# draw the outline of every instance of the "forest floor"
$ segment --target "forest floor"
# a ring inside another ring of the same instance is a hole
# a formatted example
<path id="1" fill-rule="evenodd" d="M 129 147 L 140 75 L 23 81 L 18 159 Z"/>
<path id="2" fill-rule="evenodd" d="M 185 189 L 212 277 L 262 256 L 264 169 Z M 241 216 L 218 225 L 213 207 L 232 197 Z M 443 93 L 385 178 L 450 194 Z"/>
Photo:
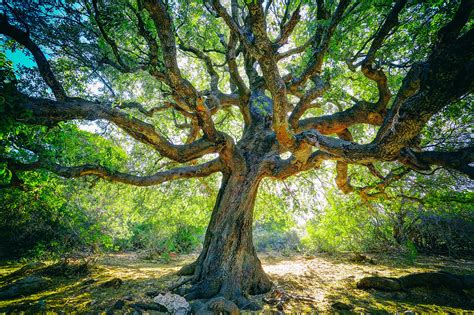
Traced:
<path id="1" fill-rule="evenodd" d="M 276 285 L 276 290 L 265 295 L 253 297 L 264 306 L 264 313 L 276 312 L 278 307 L 262 302 L 278 296 L 283 290 L 290 298 L 279 307 L 286 313 L 296 313 L 338 311 L 381 313 L 431 313 L 435 312 L 456 313 L 468 310 L 474 311 L 474 291 L 453 292 L 442 288 L 423 289 L 419 288 L 401 292 L 384 292 L 373 290 L 358 290 L 355 283 L 361 278 L 372 275 L 397 277 L 416 272 L 429 271 L 445 271 L 457 274 L 474 274 L 474 259 L 455 259 L 437 256 L 419 256 L 411 261 L 395 256 L 340 254 L 336 255 L 320 254 L 313 256 L 303 256 L 297 255 L 290 257 L 268 253 L 260 255 L 264 268 Z M 165 262 L 145 260 L 135 253 L 124 253 L 103 256 L 98 258 L 90 268 L 78 263 L 67 266 L 47 264 L 23 264 L 15 262 L 5 262 L 0 265 L 0 287 L 19 281 L 41 279 L 45 285 L 40 290 L 29 295 L 11 299 L 3 297 L 0 289 L 0 313 L 22 312 L 68 312 L 87 313 L 106 312 L 116 308 L 122 308 L 117 313 L 132 313 L 137 303 L 152 305 L 152 296 L 165 290 L 179 279 L 174 273 L 182 266 L 193 261 L 195 255 L 176 256 Z M 151 314 L 158 311 L 146 311 Z"/>

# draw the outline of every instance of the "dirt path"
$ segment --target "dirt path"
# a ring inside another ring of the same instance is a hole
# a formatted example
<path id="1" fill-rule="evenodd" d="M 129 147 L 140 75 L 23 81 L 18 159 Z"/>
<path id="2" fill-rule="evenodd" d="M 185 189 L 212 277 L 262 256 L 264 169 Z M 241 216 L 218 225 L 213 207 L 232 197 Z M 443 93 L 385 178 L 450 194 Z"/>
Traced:
<path id="1" fill-rule="evenodd" d="M 372 290 L 364 291 L 356 288 L 355 283 L 363 277 L 373 275 L 397 277 L 415 272 L 440 270 L 460 274 L 474 274 L 474 260 L 458 260 L 440 257 L 418 257 L 416 261 L 408 262 L 397 257 L 379 256 L 356 256 L 351 254 L 332 256 L 324 254 L 309 257 L 295 256 L 290 258 L 275 254 L 262 254 L 261 256 L 265 271 L 269 274 L 276 285 L 276 290 L 264 296 L 254 297 L 261 302 L 265 299 L 278 298 L 282 291 L 293 296 L 303 296 L 307 299 L 289 299 L 283 306 L 284 311 L 290 313 L 296 312 L 333 311 L 343 308 L 349 308 L 355 312 L 388 313 L 409 311 L 420 312 L 460 312 L 464 310 L 474 310 L 474 292 L 451 292 L 442 288 L 435 290 L 416 289 L 405 292 L 389 293 Z M 178 279 L 174 274 L 180 267 L 194 259 L 193 255 L 174 257 L 170 262 L 159 262 L 140 259 L 136 253 L 110 255 L 99 259 L 94 267 L 88 272 L 79 271 L 43 272 L 43 276 L 51 282 L 44 291 L 24 297 L 7 300 L 0 300 L 0 312 L 21 311 L 62 311 L 97 312 L 110 310 L 117 301 L 121 301 L 127 306 L 138 302 L 151 303 L 151 298 L 145 293 L 152 291 L 157 292 L 165 289 Z M 17 263 L 3 265 L 0 270 L 0 287 L 29 275 L 27 274 L 6 278 L 5 277 L 23 266 Z M 276 305 L 264 304 L 264 313 L 277 310 Z M 122 312 L 130 312 L 131 309 L 125 306 Z"/>
<path id="2" fill-rule="evenodd" d="M 426 312 L 458 312 L 464 309 L 472 309 L 474 296 L 462 297 L 446 290 L 439 289 L 434 292 L 421 289 L 408 292 L 386 293 L 373 290 L 365 291 L 356 288 L 356 282 L 362 278 L 373 275 L 392 277 L 397 277 L 416 272 L 441 270 L 461 274 L 474 274 L 474 261 L 456 260 L 439 257 L 421 257 L 414 262 L 408 262 L 396 257 L 368 257 L 364 259 L 350 254 L 336 256 L 320 255 L 316 257 L 294 257 L 290 259 L 268 256 L 264 257 L 264 268 L 278 286 L 289 292 L 314 299 L 316 303 L 303 303 L 293 300 L 287 307 L 291 310 L 311 310 L 326 311 L 333 310 L 333 304 L 339 302 L 352 307 L 353 312 L 403 312 L 407 311 Z"/>

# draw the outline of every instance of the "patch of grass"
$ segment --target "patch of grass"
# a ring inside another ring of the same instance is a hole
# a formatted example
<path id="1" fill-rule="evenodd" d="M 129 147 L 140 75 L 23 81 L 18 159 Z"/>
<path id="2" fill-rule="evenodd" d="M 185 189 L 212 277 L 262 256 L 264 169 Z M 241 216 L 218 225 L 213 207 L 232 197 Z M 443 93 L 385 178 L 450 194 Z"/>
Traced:
<path id="1" fill-rule="evenodd" d="M 428 291 L 423 289 L 389 293 L 372 290 L 366 291 L 357 289 L 355 284 L 360 278 L 371 275 L 398 277 L 413 272 L 441 270 L 457 273 L 472 274 L 474 264 L 473 260 L 459 260 L 441 257 L 427 257 L 420 255 L 412 262 L 408 263 L 403 258 L 397 259 L 389 256 L 369 255 L 375 264 L 367 262 L 352 262 L 350 254 L 284 257 L 278 254 L 264 254 L 261 261 L 277 287 L 291 294 L 309 297 L 316 302 L 289 300 L 284 306 L 285 312 L 317 312 L 331 311 L 333 303 L 340 302 L 351 306 L 353 312 L 389 313 L 411 311 L 427 313 L 438 312 L 449 312 L 458 313 L 472 308 L 458 295 L 445 290 Z M 0 312 L 11 310 L 33 312 L 41 311 L 90 312 L 103 312 L 109 310 L 117 300 L 151 303 L 151 299 L 145 292 L 164 290 L 179 278 L 174 274 L 180 267 L 195 260 L 195 256 L 177 256 L 168 262 L 143 260 L 133 253 L 111 255 L 102 257 L 86 272 L 78 273 L 70 271 L 79 268 L 62 269 L 49 262 L 31 272 L 40 273 L 49 270 L 48 277 L 52 278 L 52 284 L 48 289 L 29 296 L 0 302 Z M 17 263 L 3 263 L 0 267 L 0 285 L 5 285 L 4 278 L 25 266 Z M 122 279 L 122 284 L 116 287 L 104 287 L 103 283 L 115 278 Z M 264 311 L 276 310 L 274 306 L 264 304 Z M 9 278 L 8 283 L 20 279 L 21 275 L 16 278 Z M 261 302 L 264 296 L 256 296 L 256 300 Z"/>

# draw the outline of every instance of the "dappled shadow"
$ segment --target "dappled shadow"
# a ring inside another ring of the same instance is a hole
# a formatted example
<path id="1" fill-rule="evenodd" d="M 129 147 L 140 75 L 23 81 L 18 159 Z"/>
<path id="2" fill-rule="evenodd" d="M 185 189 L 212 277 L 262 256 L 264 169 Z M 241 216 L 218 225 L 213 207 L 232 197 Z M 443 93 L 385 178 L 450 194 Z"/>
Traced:
<path id="1" fill-rule="evenodd" d="M 150 291 L 163 291 L 174 281 L 179 278 L 174 275 L 181 265 L 189 261 L 190 257 L 181 258 L 169 263 L 146 261 L 118 255 L 101 259 L 96 265 L 91 268 L 90 273 L 86 274 L 65 276 L 60 274 L 46 276 L 51 280 L 51 284 L 46 288 L 28 296 L 14 298 L 9 300 L 0 300 L 0 312 L 14 312 L 26 311 L 35 312 L 39 311 L 94 312 L 109 311 L 118 300 L 123 300 L 133 303 L 141 302 L 150 303 L 152 299 L 145 294 Z M 20 275 L 19 277 L 11 278 L 6 282 L 0 282 L 1 287 L 19 280 L 28 275 Z M 28 274 L 43 274 L 40 268 Z M 14 272 L 15 268 L 10 267 L 10 271 Z M 19 269 L 20 265 L 15 269 Z"/>
<path id="2" fill-rule="evenodd" d="M 264 269 L 270 274 L 273 281 L 283 289 L 294 295 L 308 297 L 314 300 L 313 306 L 309 306 L 307 301 L 303 302 L 297 300 L 289 301 L 285 309 L 289 311 L 314 308 L 320 311 L 334 311 L 333 304 L 342 303 L 355 312 L 388 313 L 408 311 L 425 312 L 458 312 L 468 309 L 472 309 L 472 292 L 454 292 L 442 289 L 434 290 L 428 290 L 421 288 L 415 289 L 405 292 L 389 293 L 372 290 L 367 291 L 356 289 L 356 282 L 364 277 L 373 275 L 395 277 L 417 272 L 441 270 L 461 274 L 472 274 L 474 270 L 472 260 L 455 259 L 443 257 L 419 257 L 414 261 L 408 261 L 402 257 L 383 255 L 374 255 L 362 261 L 354 261 L 354 254 L 331 255 L 321 254 L 320 255 L 307 257 L 295 256 L 291 258 L 267 256 L 263 256 Z"/>
<path id="3" fill-rule="evenodd" d="M 459 312 L 463 310 L 472 310 L 472 292 L 453 292 L 444 289 L 430 290 L 419 288 L 402 292 L 382 292 L 374 290 L 363 291 L 356 288 L 356 282 L 362 278 L 371 275 L 397 277 L 415 272 L 441 270 L 457 273 L 473 273 L 473 262 L 469 260 L 456 260 L 443 258 L 421 257 L 414 263 L 398 263 L 394 260 L 385 262 L 386 256 L 373 256 L 373 262 L 368 261 L 354 262 L 351 255 L 328 255 L 283 257 L 277 254 L 261 254 L 262 264 L 277 288 L 289 293 L 293 297 L 302 297 L 306 299 L 290 299 L 281 307 L 283 311 L 296 312 L 334 311 L 337 307 L 344 306 L 355 312 L 388 313 L 409 311 L 422 312 Z M 121 254 L 102 257 L 88 272 L 82 274 L 40 273 L 51 280 L 51 285 L 42 291 L 30 295 L 9 300 L 0 300 L 0 312 L 24 311 L 33 312 L 47 311 L 106 312 L 111 310 L 114 305 L 123 312 L 134 312 L 131 306 L 137 303 L 152 304 L 152 297 L 159 292 L 165 290 L 180 278 L 174 274 L 180 267 L 195 260 L 195 256 L 178 256 L 167 262 L 143 260 L 133 254 Z M 20 268 L 20 264 L 2 265 L 0 272 L 0 285 L 4 286 L 31 274 L 11 278 L 7 277 Z M 256 296 L 254 300 L 263 304 L 265 312 L 277 311 L 276 306 L 262 302 L 274 292 L 266 295 Z M 39 274 L 42 267 L 34 271 Z"/>

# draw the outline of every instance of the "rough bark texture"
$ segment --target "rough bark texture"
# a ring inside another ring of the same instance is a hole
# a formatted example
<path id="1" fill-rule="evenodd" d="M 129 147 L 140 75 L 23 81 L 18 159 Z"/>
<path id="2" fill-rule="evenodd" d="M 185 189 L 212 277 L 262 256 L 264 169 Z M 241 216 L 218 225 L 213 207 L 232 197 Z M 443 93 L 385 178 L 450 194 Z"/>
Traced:
<path id="1" fill-rule="evenodd" d="M 202 252 L 197 260 L 193 265 L 193 288 L 184 296 L 190 300 L 194 299 L 211 298 L 215 296 L 221 296 L 234 302 L 241 308 L 256 308 L 244 297 L 248 294 L 260 294 L 269 291 L 272 285 L 268 277 L 264 272 L 255 250 L 252 239 L 253 208 L 260 179 L 256 178 L 254 173 L 240 174 L 225 175 L 206 235 Z"/>
<path id="2" fill-rule="evenodd" d="M 71 120 L 105 120 L 113 123 L 134 139 L 157 151 L 160 155 L 176 162 L 194 164 L 161 171 L 147 176 L 138 176 L 107 169 L 99 165 L 62 166 L 37 156 L 37 160 L 28 164 L 7 154 L 0 155 L 0 162 L 6 164 L 12 173 L 12 181 L 4 186 L 22 186 L 21 177 L 15 173 L 41 168 L 65 177 L 95 176 L 112 181 L 141 186 L 155 185 L 170 180 L 207 176 L 217 172 L 223 172 L 222 183 L 205 238 L 203 251 L 195 263 L 180 272 L 192 276 L 192 287 L 186 295 L 188 299 L 208 299 L 218 296 L 220 300 L 212 299 L 203 305 L 209 310 L 235 310 L 231 302 L 242 308 L 254 309 L 246 295 L 267 292 L 272 285 L 263 270 L 252 242 L 252 221 L 254 204 L 259 184 L 263 177 L 282 179 L 319 166 L 325 160 L 337 161 L 336 185 L 344 192 L 358 192 L 365 201 L 376 196 L 368 193 L 372 187 L 352 187 L 348 173 L 348 164 L 360 164 L 368 167 L 381 180 L 375 187 L 381 190 L 408 172 L 392 173 L 382 176 L 375 170 L 373 163 L 379 161 L 398 161 L 413 169 L 426 170 L 435 165 L 457 170 L 473 178 L 474 174 L 472 146 L 451 152 L 420 151 L 415 142 L 426 122 L 448 105 L 472 91 L 474 87 L 474 29 L 464 30 L 474 7 L 473 1 L 462 0 L 453 19 L 441 29 L 426 60 L 416 62 L 410 69 L 390 106 L 391 94 L 386 73 L 379 66 L 379 52 L 387 38 L 396 31 L 399 15 L 410 1 L 398 0 L 390 8 L 384 20 L 367 42 L 370 46 L 364 54 L 365 46 L 348 63 L 349 70 L 359 69 L 366 78 L 376 83 L 379 98 L 375 102 L 353 99 L 354 104 L 335 113 L 301 119 L 309 109 L 321 106 L 314 101 L 330 89 L 329 74 L 325 75 L 324 65 L 332 39 L 345 19 L 358 5 L 346 0 L 326 6 L 326 1 L 316 1 L 318 23 L 308 41 L 301 46 L 279 52 L 301 19 L 300 6 L 309 5 L 304 1 L 290 14 L 292 1 L 285 1 L 286 8 L 278 37 L 273 41 L 268 33 L 268 10 L 263 1 L 231 1 L 231 13 L 220 0 L 205 1 L 203 5 L 215 21 L 228 29 L 228 38 L 218 35 L 222 49 L 203 49 L 181 41 L 172 6 L 168 1 L 146 0 L 122 9 L 128 12 L 127 20 L 136 18 L 137 38 L 143 40 L 138 55 L 147 57 L 133 62 L 110 28 L 115 17 L 109 14 L 111 2 L 120 8 L 120 2 L 92 1 L 84 7 L 91 19 L 88 42 L 104 42 L 110 49 L 110 53 L 96 57 L 100 60 L 92 72 L 99 73 L 106 66 L 125 74 L 145 71 L 166 88 L 161 91 L 170 97 L 163 104 L 150 109 L 134 102 L 117 103 L 94 100 L 95 96 L 80 98 L 70 97 L 57 78 L 40 47 L 49 40 L 35 43 L 39 33 L 35 27 L 49 25 L 47 19 L 39 23 L 45 10 L 33 8 L 21 20 L 12 8 L 0 14 L 0 33 L 18 42 L 31 52 L 38 66 L 39 73 L 53 92 L 55 99 L 36 98 L 19 92 L 14 83 L 0 78 L 2 114 L 23 123 L 53 126 L 59 122 Z M 189 136 L 183 144 L 173 144 L 153 123 L 145 120 L 161 110 L 172 110 L 188 119 Z M 201 91 L 181 74 L 178 49 L 192 54 L 202 61 L 209 76 L 209 90 Z M 243 136 L 238 142 L 217 127 L 212 118 L 220 109 L 236 105 L 242 114 L 244 127 Z M 377 135 L 370 143 L 361 144 L 354 141 L 349 128 L 361 124 L 380 126 Z M 279 62 L 292 55 L 301 53 L 311 48 L 309 61 L 297 71 L 288 68 L 288 74 L 282 75 Z M 229 73 L 230 94 L 222 92 L 216 60 L 212 59 L 211 51 L 225 55 L 224 69 Z M 199 164 L 194 162 L 208 154 L 218 154 L 214 160 Z M 282 159 L 279 154 L 291 152 L 291 158 Z M 136 110 L 145 117 L 136 116 L 129 110 Z M 55 29 L 50 35 L 61 34 L 61 29 Z M 62 41 L 65 46 L 70 44 L 69 40 Z M 239 71 L 245 71 L 246 81 Z M 70 12 L 78 9 L 71 5 Z"/>
<path id="3" fill-rule="evenodd" d="M 220 296 L 233 302 L 241 309 L 258 309 L 258 306 L 248 302 L 247 295 L 263 294 L 271 289 L 272 284 L 262 267 L 253 244 L 252 234 L 253 212 L 258 187 L 261 180 L 268 172 L 268 157 L 277 154 L 278 145 L 271 129 L 271 116 L 272 100 L 259 93 L 254 93 L 250 99 L 250 108 L 252 123 L 247 128 L 242 139 L 234 149 L 232 169 L 224 173 L 221 186 L 212 214 L 205 238 L 202 251 L 196 262 L 183 268 L 180 273 L 193 276 L 193 286 L 185 296 L 188 299 L 208 299 L 216 296 Z"/>

